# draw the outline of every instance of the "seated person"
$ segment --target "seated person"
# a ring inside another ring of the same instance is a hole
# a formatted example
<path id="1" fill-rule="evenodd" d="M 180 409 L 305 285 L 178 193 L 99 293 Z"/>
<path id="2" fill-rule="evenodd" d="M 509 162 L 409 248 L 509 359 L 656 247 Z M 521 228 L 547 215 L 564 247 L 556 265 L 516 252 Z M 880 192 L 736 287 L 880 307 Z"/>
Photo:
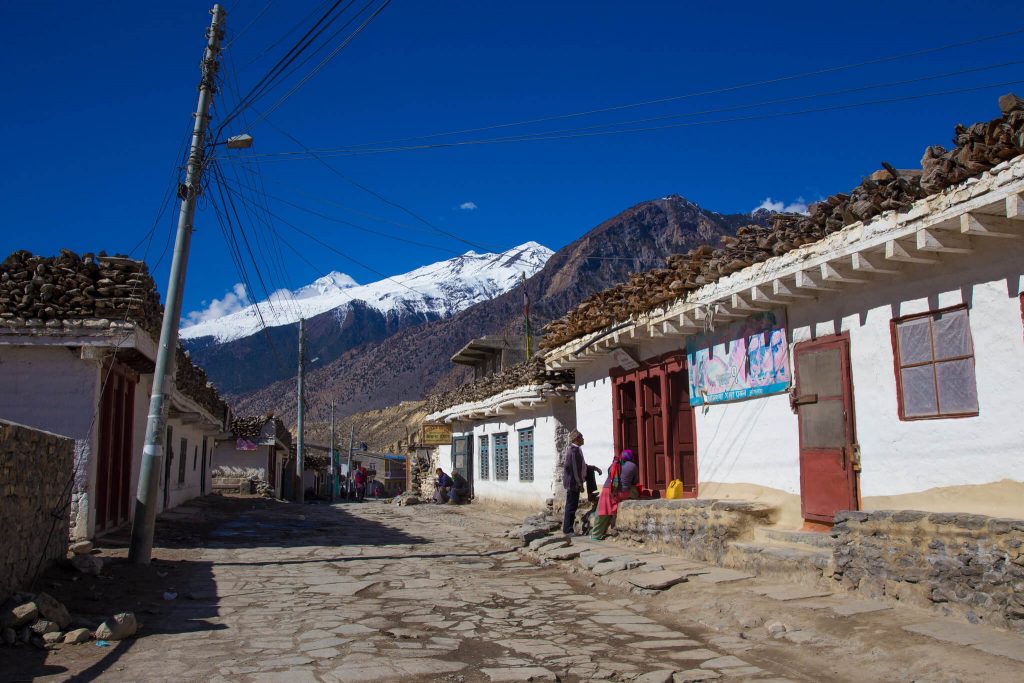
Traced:
<path id="1" fill-rule="evenodd" d="M 470 490 L 470 484 L 460 472 L 456 471 L 453 474 L 453 485 L 450 494 L 449 502 L 455 504 L 461 504 L 469 501 Z"/>
<path id="2" fill-rule="evenodd" d="M 449 494 L 453 484 L 452 480 L 439 466 L 436 470 L 437 477 L 435 481 L 435 490 L 433 502 L 442 504 L 447 502 Z"/>

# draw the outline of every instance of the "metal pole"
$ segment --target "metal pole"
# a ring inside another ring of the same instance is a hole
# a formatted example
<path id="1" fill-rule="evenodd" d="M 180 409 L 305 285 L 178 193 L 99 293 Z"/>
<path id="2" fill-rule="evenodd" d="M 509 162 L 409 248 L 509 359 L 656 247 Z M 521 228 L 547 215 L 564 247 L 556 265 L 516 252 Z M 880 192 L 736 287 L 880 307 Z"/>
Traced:
<path id="1" fill-rule="evenodd" d="M 129 559 L 136 564 L 149 564 L 152 551 L 160 473 L 163 464 L 167 413 L 167 397 L 172 388 L 183 294 L 196 201 L 201 189 L 200 183 L 204 162 L 205 137 L 209 120 L 209 110 L 215 89 L 215 77 L 219 67 L 218 59 L 226 13 L 218 3 L 211 9 L 212 19 L 207 34 L 207 44 L 202 63 L 198 100 L 185 180 L 177 190 L 182 199 L 164 312 L 155 365 L 144 447 L 134 509 Z"/>
<path id="2" fill-rule="evenodd" d="M 354 424 L 350 431 L 350 440 L 348 452 L 346 487 L 348 493 L 348 497 L 351 498 L 353 490 L 353 482 L 352 461 L 354 445 Z"/>
<path id="3" fill-rule="evenodd" d="M 298 480 L 297 502 L 304 503 L 304 484 L 303 480 L 304 454 L 304 319 L 300 318 L 299 325 L 299 356 L 297 392 L 298 396 L 297 417 L 297 440 L 296 473 Z"/>
<path id="4" fill-rule="evenodd" d="M 332 399 L 331 406 L 330 437 L 330 452 L 329 463 L 330 485 L 330 497 L 333 504 L 337 499 L 338 479 L 338 469 L 336 461 L 335 438 L 335 401 Z"/>

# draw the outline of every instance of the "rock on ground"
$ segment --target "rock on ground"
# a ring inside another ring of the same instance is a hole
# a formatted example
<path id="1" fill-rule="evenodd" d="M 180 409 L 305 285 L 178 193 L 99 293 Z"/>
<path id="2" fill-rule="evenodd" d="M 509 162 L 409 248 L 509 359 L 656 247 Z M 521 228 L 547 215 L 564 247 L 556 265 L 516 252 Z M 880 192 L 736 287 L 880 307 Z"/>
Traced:
<path id="1" fill-rule="evenodd" d="M 44 618 L 54 622 L 59 626 L 60 630 L 66 629 L 71 624 L 71 618 L 70 614 L 65 606 L 54 598 L 46 593 L 40 593 L 36 596 L 35 601 L 38 606 L 40 615 Z"/>
<path id="2" fill-rule="evenodd" d="M 136 619 L 133 613 L 128 612 L 118 614 L 106 620 L 96 629 L 95 636 L 97 640 L 123 640 L 136 634 L 138 626 Z"/>

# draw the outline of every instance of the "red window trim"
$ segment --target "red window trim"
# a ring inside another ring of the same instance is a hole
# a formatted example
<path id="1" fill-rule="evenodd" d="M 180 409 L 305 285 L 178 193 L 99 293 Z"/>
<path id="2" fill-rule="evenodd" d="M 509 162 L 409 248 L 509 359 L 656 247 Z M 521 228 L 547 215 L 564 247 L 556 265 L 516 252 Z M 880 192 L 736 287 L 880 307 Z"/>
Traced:
<path id="1" fill-rule="evenodd" d="M 978 410 L 971 412 L 909 417 L 905 415 L 904 408 L 901 369 L 897 328 L 899 324 L 910 320 L 958 310 L 967 310 L 969 319 L 969 307 L 965 304 L 960 304 L 893 318 L 890 322 L 890 331 L 893 354 L 894 374 L 896 385 L 898 414 L 900 421 L 917 421 L 970 418 L 980 415 L 980 399 Z M 972 336 L 972 354 L 963 358 L 969 357 L 973 361 L 975 357 L 973 350 L 973 334 Z M 1024 306 L 1024 295 L 1022 295 L 1022 306 Z M 1022 317 L 1024 317 L 1024 309 L 1022 309 Z M 932 362 L 934 366 L 934 352 Z"/>

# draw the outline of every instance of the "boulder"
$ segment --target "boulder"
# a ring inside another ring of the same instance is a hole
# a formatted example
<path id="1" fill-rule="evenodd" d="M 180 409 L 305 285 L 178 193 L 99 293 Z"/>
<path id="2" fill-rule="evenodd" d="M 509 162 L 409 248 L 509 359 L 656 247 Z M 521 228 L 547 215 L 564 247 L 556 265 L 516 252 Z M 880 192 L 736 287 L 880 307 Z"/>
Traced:
<path id="1" fill-rule="evenodd" d="M 3 615 L 2 620 L 4 626 L 17 627 L 29 624 L 37 619 L 39 612 L 38 606 L 34 601 L 24 603 L 13 608 L 8 612 Z"/>
<path id="2" fill-rule="evenodd" d="M 103 562 L 101 558 L 93 555 L 75 555 L 71 561 L 72 565 L 81 573 L 99 576 L 103 566 Z"/>
<path id="3" fill-rule="evenodd" d="M 95 636 L 96 640 L 122 640 L 133 636 L 137 631 L 138 627 L 136 619 L 133 613 L 126 612 L 115 615 L 106 620 L 96 629 Z"/>
<path id="4" fill-rule="evenodd" d="M 65 630 L 71 623 L 71 617 L 66 607 L 61 603 L 51 596 L 45 593 L 39 593 L 36 597 L 35 601 L 39 609 L 40 616 L 57 624 L 61 630 Z"/>
<path id="5" fill-rule="evenodd" d="M 64 644 L 78 644 L 89 641 L 91 637 L 91 632 L 85 628 L 81 628 L 70 631 L 64 635 Z"/>

